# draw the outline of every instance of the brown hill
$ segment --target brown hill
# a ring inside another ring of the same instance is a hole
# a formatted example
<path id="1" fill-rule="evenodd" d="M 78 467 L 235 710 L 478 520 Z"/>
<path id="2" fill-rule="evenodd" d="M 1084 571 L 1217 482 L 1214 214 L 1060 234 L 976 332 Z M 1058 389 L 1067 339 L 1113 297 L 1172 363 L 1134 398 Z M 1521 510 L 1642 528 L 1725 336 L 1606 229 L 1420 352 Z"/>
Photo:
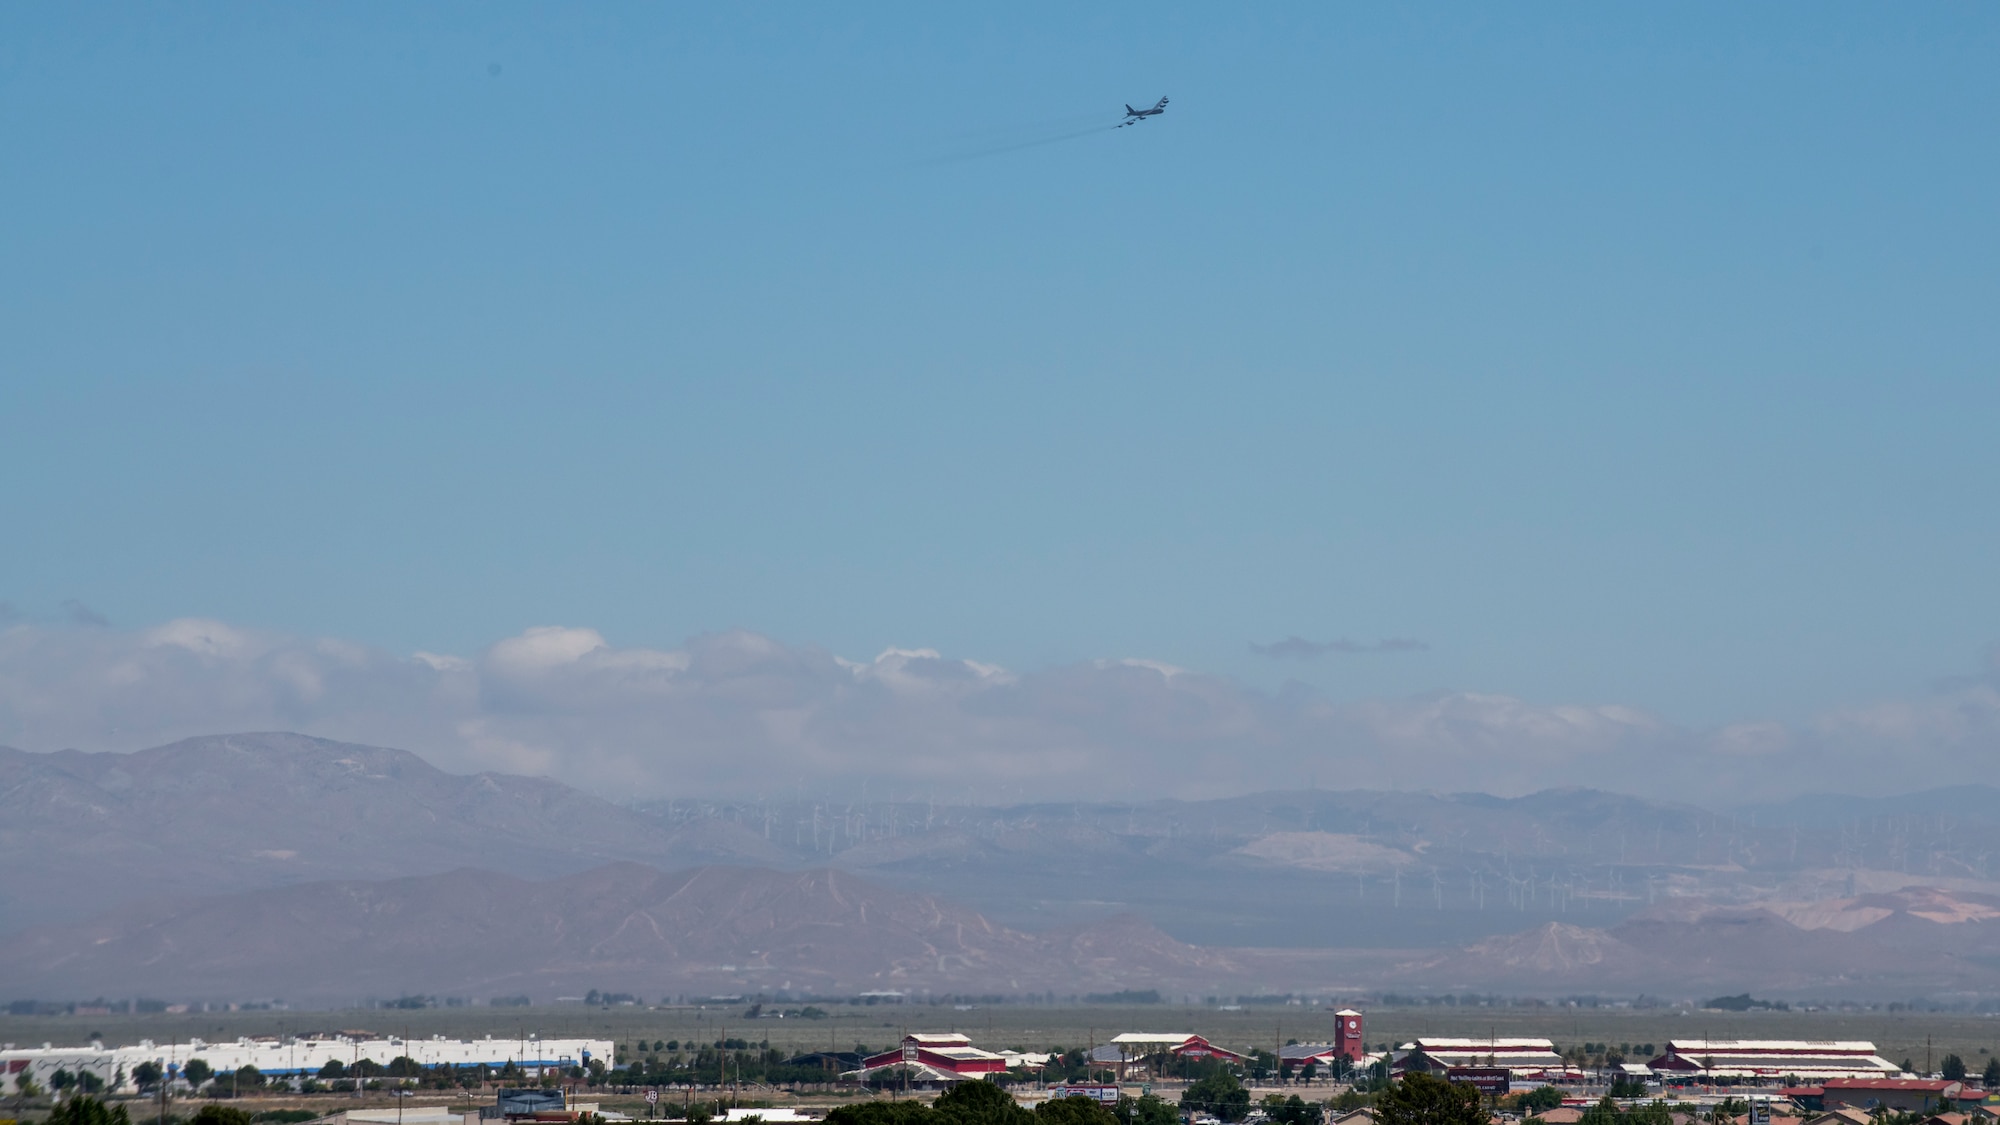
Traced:
<path id="1" fill-rule="evenodd" d="M 454 775 L 438 770 L 407 751 L 353 745 L 289 734 L 243 734 L 200 738 L 129 754 L 63 752 L 43 754 L 0 748 L 0 874 L 0 934 L 34 924 L 86 917 L 115 905 L 164 894 L 204 894 L 327 879 L 377 879 L 475 866 L 535 877 L 577 871 L 616 860 L 672 864 L 743 859 L 758 863 L 784 859 L 767 841 L 740 826 L 709 822 L 674 829 L 657 818 L 617 806 L 550 780 L 498 774 Z"/>
<path id="2" fill-rule="evenodd" d="M 877 989 L 1010 992 L 1219 985 L 1242 974 L 1228 958 L 1184 946 L 1134 917 L 1041 937 L 999 926 L 965 907 L 924 895 L 893 891 L 832 869 L 790 873 L 732 866 L 670 872 L 618 863 L 569 877 L 532 881 L 476 870 L 379 882 L 329 882 L 120 909 L 81 925 L 29 932 L 0 948 L 0 995 L 147 994 L 204 998 L 278 996 L 294 1000 L 356 1000 L 419 993 L 482 997 L 525 992 L 542 998 L 596 988 L 647 993 L 777 990 L 838 995 Z"/>

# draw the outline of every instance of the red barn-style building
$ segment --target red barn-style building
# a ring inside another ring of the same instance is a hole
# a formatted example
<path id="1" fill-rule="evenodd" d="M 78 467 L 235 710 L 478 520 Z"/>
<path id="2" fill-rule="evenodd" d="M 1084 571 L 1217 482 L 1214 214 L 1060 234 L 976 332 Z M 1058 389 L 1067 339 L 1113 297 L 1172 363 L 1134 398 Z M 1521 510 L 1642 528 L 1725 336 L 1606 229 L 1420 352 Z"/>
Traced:
<path id="1" fill-rule="evenodd" d="M 865 1083 L 880 1071 L 908 1069 L 911 1081 L 947 1083 L 979 1078 L 1006 1070 L 1005 1056 L 972 1047 L 969 1037 L 956 1033 L 912 1033 L 905 1036 L 898 1048 L 864 1058 L 861 1070 L 852 1073 Z"/>
<path id="2" fill-rule="evenodd" d="M 1092 1064 L 1114 1068 L 1121 1074 L 1142 1072 L 1151 1068 L 1151 1060 L 1164 1058 L 1179 1059 L 1215 1059 L 1228 1063 L 1243 1063 L 1246 1056 L 1212 1044 L 1202 1036 L 1191 1033 L 1155 1033 L 1135 1032 L 1121 1034 L 1095 1049 L 1091 1056 Z"/>

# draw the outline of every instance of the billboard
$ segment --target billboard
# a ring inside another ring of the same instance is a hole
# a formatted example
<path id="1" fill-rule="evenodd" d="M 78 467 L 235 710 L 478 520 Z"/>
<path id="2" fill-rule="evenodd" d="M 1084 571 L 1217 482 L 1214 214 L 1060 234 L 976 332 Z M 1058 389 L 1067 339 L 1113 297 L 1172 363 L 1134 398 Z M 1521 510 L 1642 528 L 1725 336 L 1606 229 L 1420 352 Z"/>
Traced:
<path id="1" fill-rule="evenodd" d="M 1448 1083 L 1470 1085 L 1476 1088 L 1484 1095 L 1503 1096 L 1509 1093 L 1511 1086 L 1511 1071 L 1503 1067 L 1451 1067 L 1446 1070 L 1445 1076 Z"/>

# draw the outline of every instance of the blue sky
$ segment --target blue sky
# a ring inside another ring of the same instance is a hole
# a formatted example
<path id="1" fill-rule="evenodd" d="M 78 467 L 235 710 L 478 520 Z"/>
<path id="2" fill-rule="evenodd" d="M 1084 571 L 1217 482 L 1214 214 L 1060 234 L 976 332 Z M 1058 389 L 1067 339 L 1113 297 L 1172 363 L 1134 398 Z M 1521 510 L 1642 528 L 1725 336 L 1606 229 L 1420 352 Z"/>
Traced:
<path id="1" fill-rule="evenodd" d="M 1455 690 L 1638 708 L 1693 726 L 1807 718 L 1977 672 L 2000 627 L 1997 153 L 2000 11 L 1977 5 L 1376 6 L 337 5 L 9 6 L 0 20 L 0 593 L 20 623 L 57 629 L 71 599 L 127 630 L 193 616 L 281 634 L 469 656 L 535 625 L 597 629 L 614 644 L 664 649 L 734 627 L 864 660 L 893 645 L 1029 670 L 1140 656 L 1274 690 L 1294 679 L 1337 702 Z M 1428 649 L 1280 661 L 1248 647 L 1287 638 L 1421 641 Z M 1140 127 L 1075 135 L 1165 93 L 1171 110 Z"/>

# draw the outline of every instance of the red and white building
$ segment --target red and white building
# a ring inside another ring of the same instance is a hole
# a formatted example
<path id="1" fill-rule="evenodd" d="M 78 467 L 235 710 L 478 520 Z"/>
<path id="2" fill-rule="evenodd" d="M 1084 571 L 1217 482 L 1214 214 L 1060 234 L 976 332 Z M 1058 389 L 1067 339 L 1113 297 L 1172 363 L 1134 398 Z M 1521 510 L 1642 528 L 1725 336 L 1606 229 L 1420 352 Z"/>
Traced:
<path id="1" fill-rule="evenodd" d="M 1008 1056 L 972 1047 L 969 1037 L 956 1033 L 912 1033 L 905 1036 L 898 1048 L 864 1058 L 860 1069 L 842 1076 L 867 1082 L 886 1072 L 901 1076 L 906 1070 L 911 1083 L 955 1083 L 1005 1071 L 1008 1066 Z"/>
<path id="2" fill-rule="evenodd" d="M 1697 1040 L 1669 1040 L 1665 1052 L 1650 1062 L 1651 1069 L 1664 1080 L 1703 1081 L 1711 1078 L 1752 1079 L 1796 1079 L 1814 1083 L 1838 1079 L 1877 1079 L 1897 1077 L 1901 1068 L 1878 1055 L 1872 1041 Z"/>
<path id="3" fill-rule="evenodd" d="M 1425 1037 L 1400 1045 L 1391 1066 L 1392 1073 L 1398 1076 L 1413 1072 L 1441 1075 L 1455 1069 L 1505 1069 L 1515 1082 L 1557 1082 L 1581 1077 L 1581 1073 L 1570 1069 L 1549 1039 L 1509 1037 L 1505 1039 L 1489 1038 Z"/>
<path id="4" fill-rule="evenodd" d="M 1192 1033 L 1162 1033 L 1134 1032 L 1119 1035 L 1092 1051 L 1091 1060 L 1094 1065 L 1115 1068 L 1120 1075 L 1149 1069 L 1155 1060 L 1200 1060 L 1213 1059 L 1227 1063 L 1241 1064 L 1246 1056 L 1212 1044 L 1203 1037 Z"/>
<path id="5" fill-rule="evenodd" d="M 1356 1067 L 1366 1066 L 1373 1061 L 1367 1054 L 1363 1040 L 1362 1012 L 1352 1009 L 1343 1009 L 1335 1013 L 1336 1021 L 1332 1042 L 1286 1044 L 1279 1051 L 1280 1062 L 1298 1068 L 1313 1065 L 1322 1068 L 1332 1068 L 1340 1059 Z"/>

